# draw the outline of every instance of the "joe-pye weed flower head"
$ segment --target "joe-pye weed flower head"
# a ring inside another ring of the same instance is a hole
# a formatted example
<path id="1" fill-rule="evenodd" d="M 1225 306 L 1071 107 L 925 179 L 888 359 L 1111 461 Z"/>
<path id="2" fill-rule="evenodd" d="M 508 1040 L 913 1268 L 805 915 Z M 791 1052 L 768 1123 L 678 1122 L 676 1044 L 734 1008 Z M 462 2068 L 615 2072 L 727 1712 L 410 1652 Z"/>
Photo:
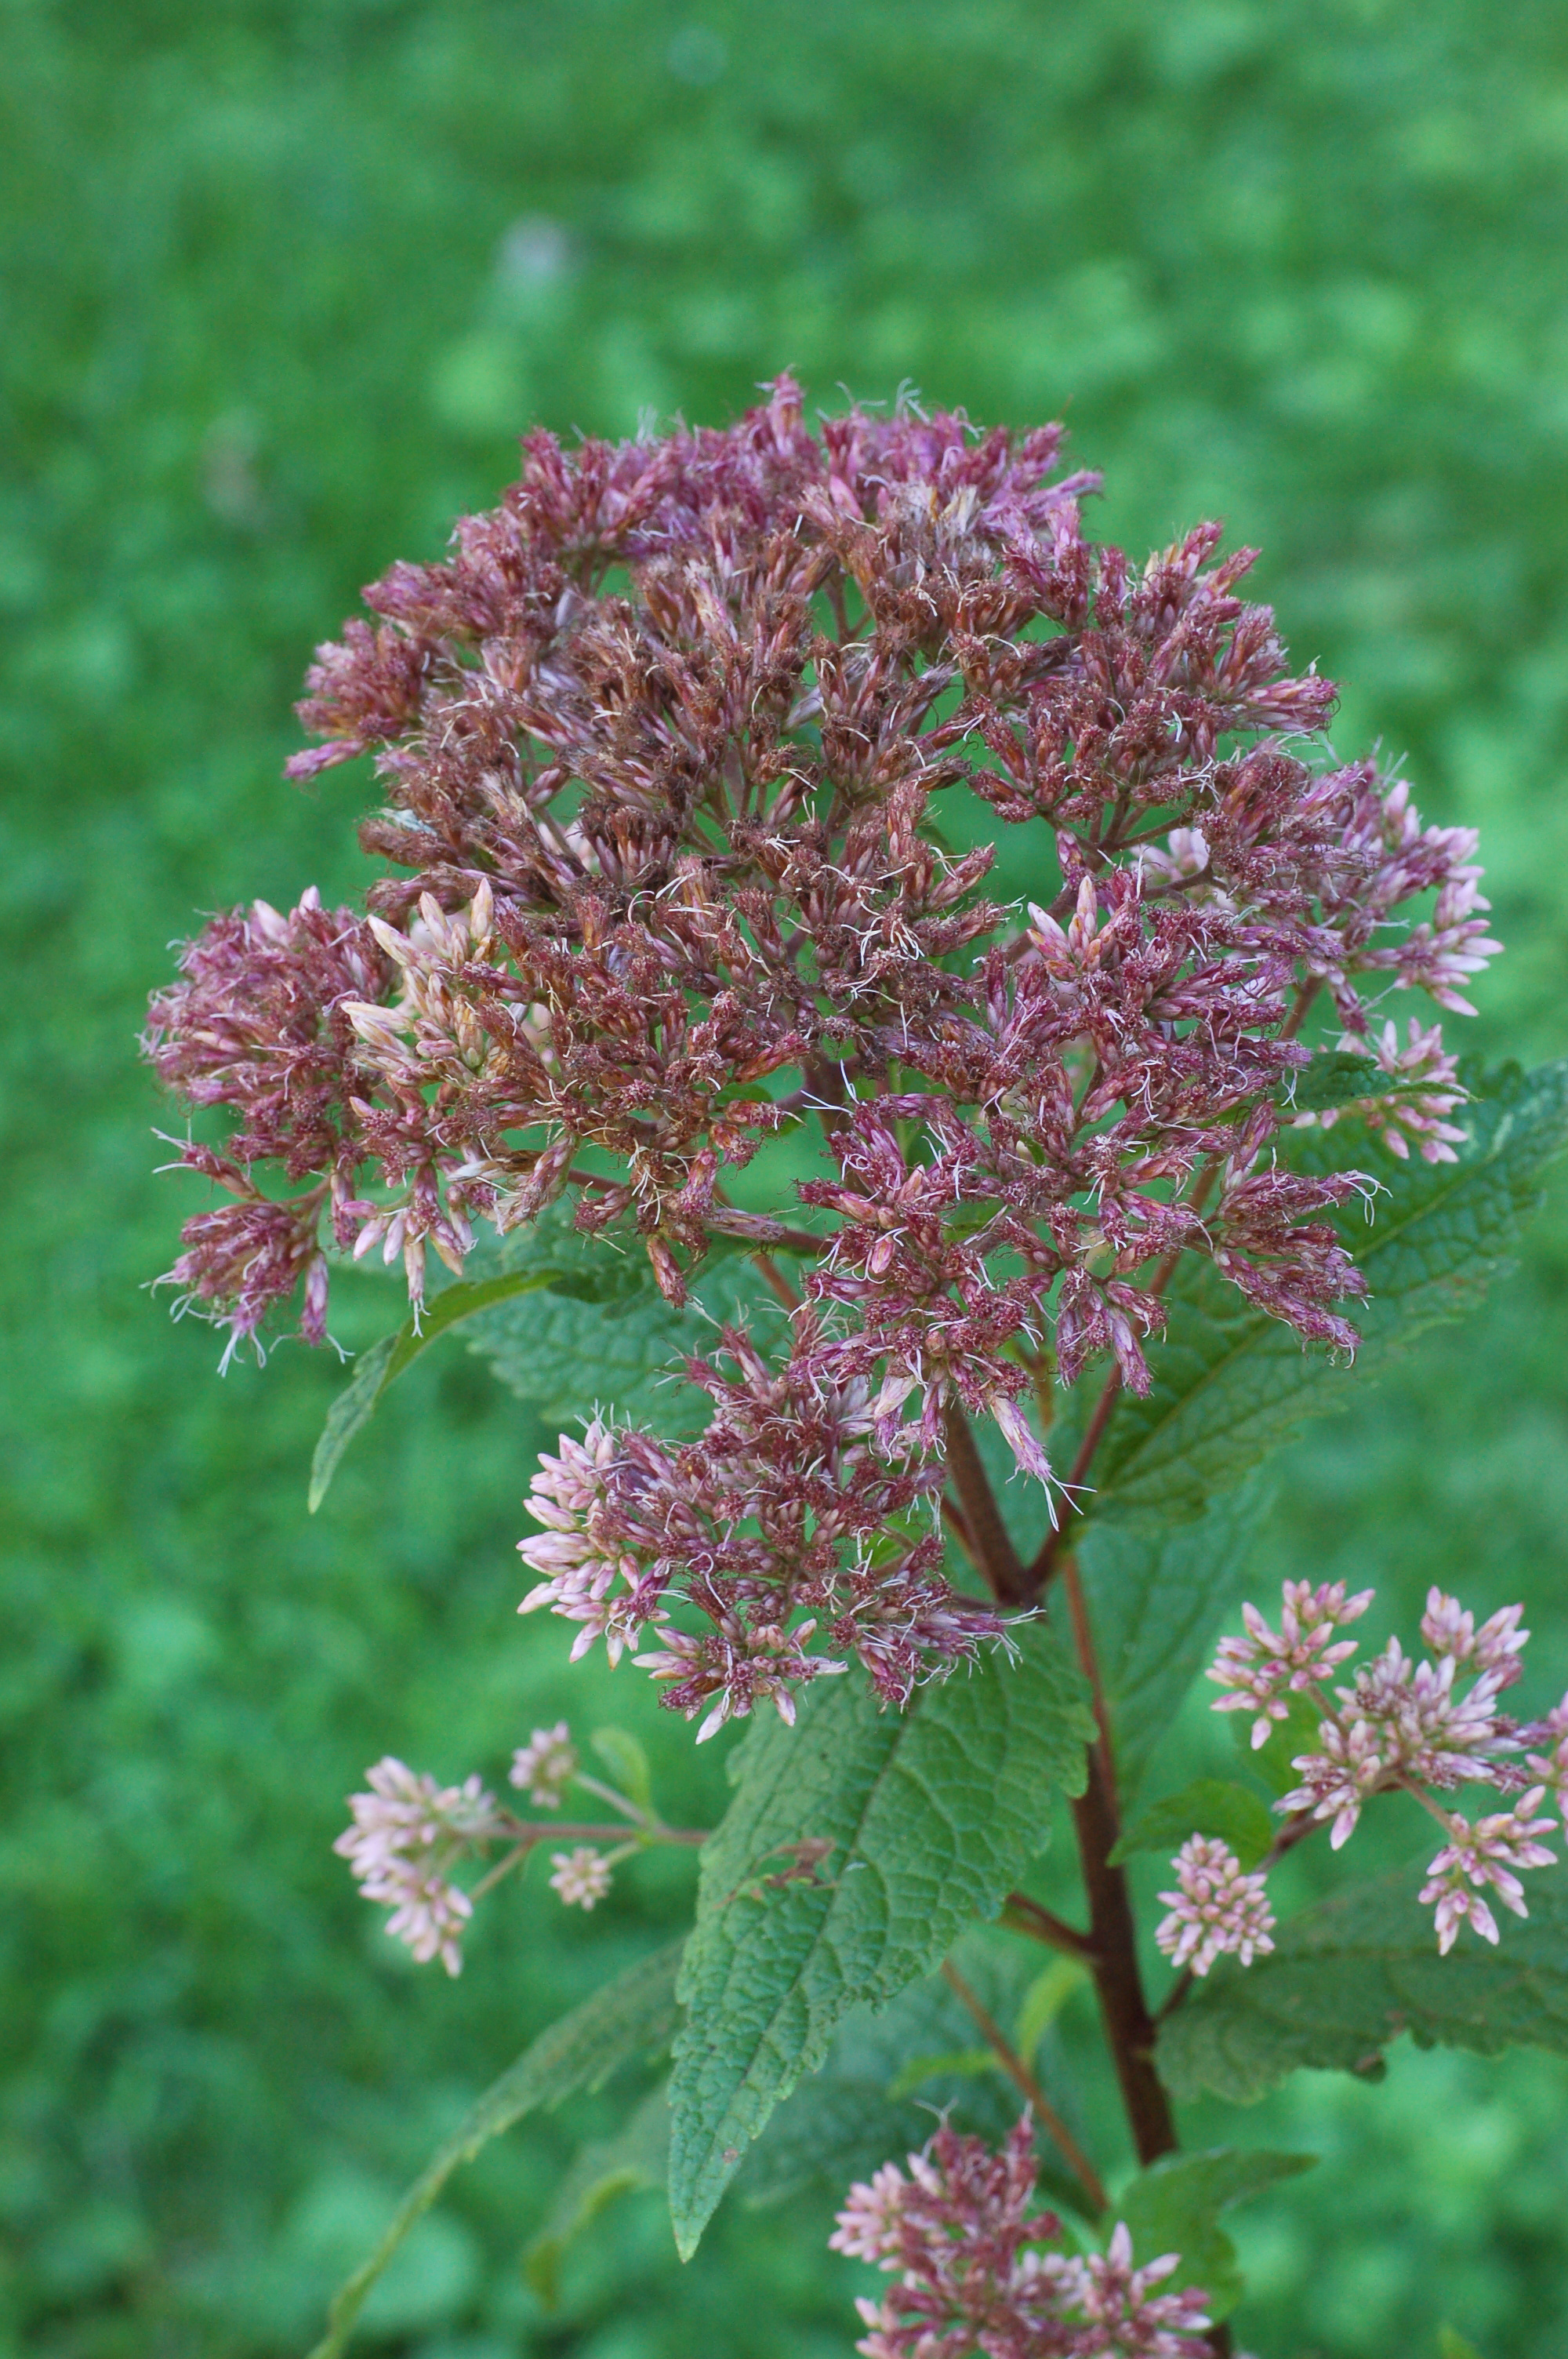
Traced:
<path id="1" fill-rule="evenodd" d="M 716 1237 L 765 1248 L 802 1219 L 818 1242 L 782 1358 L 731 1332 L 693 1374 L 714 1398 L 714 1430 L 696 1455 L 601 1422 L 582 1483 L 541 1470 L 534 1593 L 615 1652 L 655 1626 L 647 1665 L 706 1729 L 857 1655 L 892 1701 L 989 1634 L 942 1582 L 928 1516 L 954 1416 L 992 1419 L 1027 1477 L 1054 1484 L 1025 1363 L 1045 1352 L 1064 1383 L 1106 1355 L 1136 1393 L 1173 1260 L 1192 1254 L 1303 1337 L 1350 1350 L 1360 1276 L 1322 1216 L 1367 1183 L 1278 1161 L 1305 1008 L 1321 993 L 1373 1063 L 1363 1111 L 1397 1151 L 1445 1152 L 1461 1094 L 1434 1027 L 1399 1045 L 1373 1019 L 1385 994 L 1418 985 L 1446 1009 L 1490 951 L 1470 832 L 1422 826 L 1405 784 L 1322 752 L 1333 687 L 1289 668 L 1270 612 L 1240 595 L 1252 551 L 1223 557 L 1207 524 L 1138 567 L 1085 538 L 1079 510 L 1097 478 L 1059 473 L 1060 429 L 979 433 L 958 413 L 850 411 L 812 428 L 787 376 L 734 428 L 567 451 L 540 432 L 496 509 L 460 520 L 446 562 L 395 565 L 364 594 L 373 617 L 319 651 L 302 715 L 324 742 L 288 766 L 302 779 L 369 751 L 384 800 L 360 835 L 390 866 L 362 911 L 254 905 L 214 920 L 152 1006 L 147 1053 L 190 1105 L 229 1109 L 233 1135 L 183 1155 L 235 1200 L 189 1223 L 173 1277 L 183 1302 L 247 1338 L 303 1283 L 301 1333 L 326 1334 L 327 1245 L 400 1262 L 417 1306 L 432 1254 L 460 1273 L 480 1220 L 514 1231 L 567 1192 L 580 1230 L 634 1235 L 674 1303 Z M 829 1176 L 800 1183 L 801 1208 L 736 1209 L 722 1182 L 784 1126 L 819 1120 Z M 1032 882 L 1022 908 L 989 890 L 998 847 L 955 848 L 980 805 Z"/>

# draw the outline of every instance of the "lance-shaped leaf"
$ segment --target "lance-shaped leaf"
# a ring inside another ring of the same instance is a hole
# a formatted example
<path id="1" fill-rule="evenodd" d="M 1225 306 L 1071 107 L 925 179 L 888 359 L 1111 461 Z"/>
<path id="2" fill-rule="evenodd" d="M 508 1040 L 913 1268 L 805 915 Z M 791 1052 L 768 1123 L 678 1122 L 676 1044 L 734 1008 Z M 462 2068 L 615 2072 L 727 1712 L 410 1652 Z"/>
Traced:
<path id="1" fill-rule="evenodd" d="M 434 2202 L 452 2172 L 532 2110 L 554 2105 L 580 2088 L 597 2088 L 622 2064 L 667 2041 L 676 2019 L 675 1988 L 681 1945 L 677 1944 L 635 1965 L 545 2031 L 479 2100 L 405 2196 L 377 2248 L 338 2292 L 330 2308 L 330 2330 L 309 2359 L 340 2359 L 368 2294 L 416 2223 Z"/>
<path id="2" fill-rule="evenodd" d="M 1369 1881 L 1304 1911 L 1282 1928 L 1274 1952 L 1245 1970 L 1223 1960 L 1162 2028 L 1158 2051 L 1161 2072 L 1177 2098 L 1191 2099 L 1206 2090 L 1234 2102 L 1249 2102 L 1299 2067 L 1375 2071 L 1387 2044 L 1406 2030 L 1422 2045 L 1441 2044 L 1490 2054 L 1520 2044 L 1568 2053 L 1568 1889 L 1561 1869 L 1530 1878 L 1527 1922 L 1505 1916 L 1501 1941 L 1495 1949 L 1465 1932 L 1448 1958 L 1438 1954 L 1431 1909 L 1417 1903 L 1421 1872 L 1417 1867 Z"/>
<path id="3" fill-rule="evenodd" d="M 1245 2290 L 1231 2240 L 1219 2224 L 1221 2212 L 1314 2166 L 1316 2157 L 1285 2152 L 1226 2148 L 1163 2158 L 1136 2178 L 1117 2199 L 1114 2210 L 1131 2234 L 1135 2262 L 1141 2267 L 1167 2254 L 1179 2253 L 1182 2263 L 1167 2282 L 1172 2288 L 1204 2288 L 1213 2319 L 1227 2317 Z"/>
<path id="4" fill-rule="evenodd" d="M 1323 1351 L 1304 1348 L 1292 1329 L 1259 1314 L 1208 1265 L 1190 1257 L 1172 1285 L 1170 1337 L 1150 1353 L 1154 1382 L 1147 1397 L 1121 1397 L 1094 1463 L 1090 1517 L 1146 1512 L 1166 1522 L 1195 1517 L 1308 1420 L 1345 1401 L 1352 1378 Z M 1453 1165 L 1378 1163 L 1386 1185 L 1368 1226 L 1357 1211 L 1341 1217 L 1341 1231 L 1368 1278 L 1370 1298 L 1355 1314 L 1363 1339 L 1357 1374 L 1380 1369 L 1428 1326 L 1465 1310 L 1513 1256 L 1522 1216 L 1538 1199 L 1541 1169 L 1568 1138 L 1568 1060 L 1524 1075 L 1515 1067 L 1490 1080 L 1477 1079 L 1463 1117 L 1470 1137 Z M 1302 1149 L 1305 1159 L 1342 1166 L 1374 1152 L 1339 1127 Z"/>
<path id="5" fill-rule="evenodd" d="M 668 2106 L 665 2088 L 660 2084 L 643 2100 L 622 2130 L 612 2137 L 589 2142 L 581 2148 L 563 2180 L 546 2221 L 524 2253 L 524 2267 L 530 2283 L 548 2308 L 558 2303 L 560 2269 L 568 2250 L 622 2195 L 662 2186 L 666 2177 L 669 2132 Z"/>
<path id="6" fill-rule="evenodd" d="M 388 1388 L 416 1359 L 450 1328 L 515 1295 L 541 1290 L 552 1283 L 550 1273 L 516 1271 L 449 1287 L 428 1301 L 416 1320 L 411 1316 L 402 1327 L 359 1353 L 353 1377 L 331 1406 L 313 1456 L 308 1498 L 308 1511 L 314 1514 L 321 1505 L 349 1443 L 370 1419 Z"/>
<path id="7" fill-rule="evenodd" d="M 1085 1744 L 1092 1730 L 1081 1678 L 1045 1629 L 1026 1630 L 1015 1666 L 996 1657 L 922 1692 L 906 1713 L 883 1712 L 858 1677 L 824 1681 L 808 1690 L 794 1732 L 771 1718 L 754 1727 L 730 1764 L 740 1789 L 724 1822 L 704 1850 L 697 1928 L 688 1944 L 679 1993 L 687 2011 L 672 2081 L 671 2205 L 678 2248 L 688 2256 L 750 2143 L 802 2073 L 817 2069 L 842 2015 L 860 2002 L 882 2006 L 942 1957 L 967 1922 L 993 1916 L 1045 1834 L 1049 1788 L 1083 1789 Z"/>

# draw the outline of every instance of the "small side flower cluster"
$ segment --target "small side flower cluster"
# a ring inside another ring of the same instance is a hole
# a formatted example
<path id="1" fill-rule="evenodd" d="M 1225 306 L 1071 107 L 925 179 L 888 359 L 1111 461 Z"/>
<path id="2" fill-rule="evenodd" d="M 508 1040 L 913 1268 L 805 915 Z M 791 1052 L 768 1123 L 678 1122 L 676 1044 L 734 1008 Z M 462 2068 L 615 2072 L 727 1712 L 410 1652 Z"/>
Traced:
<path id="1" fill-rule="evenodd" d="M 451 1976 L 462 1970 L 461 1940 L 476 1899 L 558 1829 L 520 1820 L 501 1807 L 476 1774 L 459 1786 L 446 1788 L 389 1756 L 366 1772 L 369 1790 L 348 1798 L 352 1824 L 334 1843 L 367 1898 L 392 1909 L 385 1931 L 405 1942 L 421 1963 L 438 1958 Z M 557 1810 L 566 1788 L 575 1780 L 610 1803 L 626 1824 L 569 1830 L 611 1842 L 610 1852 L 585 1843 L 552 1854 L 549 1884 L 565 1904 L 589 1911 L 610 1891 L 615 1864 L 651 1843 L 699 1839 L 672 1830 L 614 1789 L 583 1775 L 567 1723 L 535 1730 L 527 1745 L 516 1749 L 509 1776 L 536 1807 Z M 455 1881 L 454 1870 L 481 1858 L 496 1844 L 508 1846 L 502 1863 L 470 1889 Z"/>
<path id="2" fill-rule="evenodd" d="M 919 1680 L 947 1670 L 988 1638 L 1005 1642 L 1005 1625 L 993 1610 L 960 1596 L 945 1582 L 930 1506 L 941 1482 L 940 1465 L 912 1423 L 898 1421 L 903 1389 L 845 1372 L 842 1348 L 810 1304 L 795 1314 L 793 1353 L 782 1371 L 770 1364 L 741 1329 L 722 1329 L 714 1358 L 688 1362 L 688 1374 L 714 1400 L 714 1416 L 702 1438 L 683 1449 L 595 1419 L 579 1443 L 568 1436 L 540 1462 L 528 1505 L 544 1533 L 519 1545 L 524 1561 L 542 1577 L 520 1610 L 548 1608 L 579 1625 L 574 1658 L 601 1637 L 612 1662 L 650 1626 L 659 1643 L 635 1659 L 667 1687 L 663 1701 L 690 1718 L 702 1714 L 699 1742 L 767 1699 L 791 1722 L 795 1687 L 860 1659 L 884 1701 L 902 1706 Z M 686 1607 L 706 1625 L 693 1632 L 671 1625 L 673 1608 Z"/>
<path id="3" fill-rule="evenodd" d="M 1530 1634 L 1520 1628 L 1521 1606 L 1505 1606 L 1480 1625 L 1457 1601 L 1433 1588 L 1420 1627 L 1428 1655 L 1412 1661 L 1396 1637 L 1329 1700 L 1324 1692 L 1336 1669 L 1356 1652 L 1356 1642 L 1334 1635 L 1366 1611 L 1374 1593 L 1347 1595 L 1345 1586 L 1287 1582 L 1277 1631 L 1250 1605 L 1244 1608 L 1245 1636 L 1224 1638 L 1209 1677 L 1227 1690 L 1214 1709 L 1252 1712 L 1254 1746 L 1289 1714 L 1291 1698 L 1306 1698 L 1319 1715 L 1316 1746 L 1292 1757 L 1302 1781 L 1275 1807 L 1303 1821 L 1332 1821 L 1331 1844 L 1337 1850 L 1352 1834 L 1368 1798 L 1397 1789 L 1416 1798 L 1443 1828 L 1447 1841 L 1430 1866 L 1421 1899 L 1434 1905 L 1440 1951 L 1449 1951 L 1464 1922 L 1494 1944 L 1499 1937 L 1487 1892 L 1521 1918 L 1528 1914 L 1518 1871 L 1553 1864 L 1556 1856 L 1538 1841 L 1552 1822 L 1536 1815 L 1549 1791 L 1568 1827 L 1568 1698 L 1541 1723 L 1521 1724 L 1498 1709 L 1499 1699 L 1522 1676 L 1519 1658 Z M 1472 1821 L 1440 1799 L 1465 1784 L 1482 1785 L 1513 1799 L 1509 1809 Z"/>
<path id="4" fill-rule="evenodd" d="M 450 1975 L 461 1972 L 461 1936 L 473 1909 L 469 1893 L 452 1880 L 452 1869 L 508 1832 L 508 1821 L 476 1774 L 459 1786 L 447 1788 L 389 1756 L 365 1772 L 370 1790 L 348 1798 L 352 1823 L 332 1847 L 348 1861 L 365 1898 L 393 1909 L 385 1931 L 405 1942 L 421 1963 L 438 1957 Z"/>
<path id="5" fill-rule="evenodd" d="M 1221 1954 L 1237 1955 L 1244 1966 L 1275 1947 L 1271 1936 L 1276 1920 L 1267 1897 L 1265 1876 L 1243 1872 L 1238 1858 L 1224 1843 L 1195 1834 L 1182 1846 L 1173 1862 L 1178 1889 L 1160 1894 L 1169 1911 L 1156 1930 L 1156 1943 L 1179 1969 L 1190 1966 L 1194 1973 L 1204 1976 Z"/>
<path id="6" fill-rule="evenodd" d="M 942 2125 L 926 2148 L 907 2158 L 907 2172 L 891 2162 L 851 2189 L 829 2246 L 879 2266 L 897 2279 L 881 2303 L 863 2299 L 857 2305 L 869 2332 L 856 2347 L 868 2359 L 967 2359 L 979 2349 L 989 2359 L 1206 2359 L 1207 2296 L 1198 2290 L 1156 2292 L 1179 2266 L 1179 2255 L 1166 2255 L 1135 2269 L 1129 2229 L 1118 2223 L 1105 2254 L 1081 2257 L 1057 2250 L 1063 2229 L 1056 2214 L 1032 2208 L 1036 2174 L 1031 2116 L 1026 2113 L 998 2152 Z"/>

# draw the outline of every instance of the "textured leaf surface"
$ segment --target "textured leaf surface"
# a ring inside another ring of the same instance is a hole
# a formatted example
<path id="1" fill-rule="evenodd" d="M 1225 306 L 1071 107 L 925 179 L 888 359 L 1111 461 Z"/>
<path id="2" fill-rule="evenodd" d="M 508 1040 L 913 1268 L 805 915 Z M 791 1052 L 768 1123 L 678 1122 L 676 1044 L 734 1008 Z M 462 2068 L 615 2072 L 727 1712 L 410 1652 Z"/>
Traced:
<path id="1" fill-rule="evenodd" d="M 1141 1511 L 1167 1519 L 1195 1517 L 1310 1419 L 1337 1405 L 1347 1395 L 1347 1374 L 1321 1351 L 1305 1349 L 1291 1329 L 1258 1314 L 1206 1264 L 1188 1263 L 1171 1288 L 1171 1336 L 1150 1354 L 1155 1379 L 1147 1398 L 1121 1397 L 1097 1461 L 1088 1513 L 1095 1518 Z M 1376 1164 L 1388 1187 L 1368 1229 L 1355 1210 L 1341 1217 L 1342 1234 L 1368 1277 L 1371 1299 L 1355 1314 L 1363 1340 L 1357 1367 L 1375 1372 L 1432 1323 L 1458 1315 L 1508 1263 L 1517 1243 L 1521 1215 L 1536 1201 L 1541 1169 L 1568 1136 L 1568 1063 L 1555 1063 L 1525 1076 L 1514 1069 L 1477 1088 L 1463 1116 L 1471 1138 L 1454 1166 Z M 1370 1162 L 1377 1152 L 1338 1128 L 1314 1140 L 1306 1160 Z"/>
<path id="2" fill-rule="evenodd" d="M 339 2359 L 367 2297 L 416 2223 L 433 2203 L 453 2171 L 472 2159 L 483 2147 L 533 2110 L 554 2105 L 580 2088 L 598 2088 L 622 2063 L 666 2041 L 676 2021 L 675 1989 L 681 1946 L 677 1944 L 634 1966 L 542 2033 L 479 2100 L 404 2198 L 378 2247 L 339 2291 L 330 2309 L 330 2331 L 310 2359 Z"/>
<path id="3" fill-rule="evenodd" d="M 1234 2102 L 1249 2102 L 1297 2068 L 1366 2070 L 1406 2029 L 1421 2042 L 1495 2053 L 1514 2045 L 1568 2052 L 1568 1896 L 1561 1873 L 1530 1879 L 1529 1921 L 1505 1919 L 1501 1944 L 1495 1950 L 1465 1933 L 1447 1959 L 1438 1956 L 1431 1910 L 1418 1905 L 1419 1866 L 1368 1882 L 1297 1916 L 1279 1933 L 1275 1953 L 1243 1971 L 1224 1960 L 1162 2029 L 1158 2049 L 1161 2071 L 1176 2097 L 1189 2099 L 1206 2090 Z"/>
<path id="4" fill-rule="evenodd" d="M 1201 2286 L 1207 2292 L 1212 2317 L 1227 2317 L 1245 2290 L 1232 2242 L 1218 2223 L 1222 2212 L 1313 2166 L 1315 2157 L 1275 2151 L 1227 2148 L 1164 2158 L 1133 2180 L 1112 2207 L 1132 2234 L 1135 2260 L 1140 2267 L 1173 2251 L 1181 2255 L 1181 2266 L 1167 2282 L 1173 2288 Z"/>
<path id="5" fill-rule="evenodd" d="M 684 1356 L 710 1348 L 715 1321 L 759 1312 L 773 1300 L 750 1261 L 727 1253 L 705 1266 L 693 1283 L 689 1305 L 677 1311 L 660 1295 L 644 1256 L 617 1264 L 623 1278 L 616 1293 L 588 1300 L 558 1283 L 523 1300 L 509 1300 L 486 1312 L 469 1332 L 469 1347 L 488 1360 L 495 1375 L 520 1397 L 535 1404 L 545 1419 L 563 1426 L 598 1404 L 633 1422 L 648 1422 L 667 1436 L 699 1431 L 710 1415 L 710 1402 L 698 1389 L 669 1378 Z"/>
<path id="6" fill-rule="evenodd" d="M 672 2082 L 671 2206 L 679 2249 L 689 2256 L 750 2142 L 801 2074 L 821 2065 L 836 2024 L 854 2005 L 883 2006 L 940 1960 L 968 1921 L 993 1915 L 1044 1838 L 1049 1788 L 1081 1791 L 1089 1721 L 1081 1679 L 1045 1630 L 1030 1629 L 1017 1666 L 989 1658 L 973 1671 L 924 1690 L 906 1714 L 882 1713 L 859 1677 L 834 1679 L 807 1691 L 795 1732 L 772 1718 L 755 1727 L 730 1763 L 740 1788 L 723 1824 L 704 1850 L 697 1920 L 682 1970 L 680 1995 L 687 2010 Z M 782 1848 L 809 1837 L 832 1843 L 813 1881 L 765 1882 L 788 1865 Z"/>
<path id="7" fill-rule="evenodd" d="M 1178 1712 L 1242 1593 L 1252 1538 L 1271 1503 L 1268 1477 L 1255 1473 L 1196 1519 L 1166 1526 L 1146 1516 L 1092 1524 L 1081 1545 L 1080 1562 L 1112 1724 L 1124 1804 L 1135 1795 L 1155 1747 Z"/>
<path id="8" fill-rule="evenodd" d="M 549 2308 L 558 2302 L 560 2267 L 568 2249 L 622 2195 L 664 2185 L 667 2169 L 669 2119 L 666 2092 L 662 2084 L 645 2097 L 616 2136 L 586 2144 L 565 2175 L 546 2223 L 524 2252 L 524 2267 L 529 2282 Z"/>
<path id="9" fill-rule="evenodd" d="M 1144 1808 L 1130 1821 L 1110 1857 L 1114 1865 L 1142 1853 L 1172 1853 L 1195 1832 L 1226 1842 L 1236 1854 L 1243 1869 L 1250 1871 L 1270 1849 L 1278 1826 L 1258 1793 L 1236 1783 L 1205 1777 Z"/>
<path id="10" fill-rule="evenodd" d="M 997 2071 L 971 2070 L 972 2018 L 944 1979 L 937 1973 L 911 1984 L 884 2009 L 859 2006 L 844 2017 L 832 2037 L 827 2060 L 781 2104 L 746 2158 L 737 2190 L 752 2206 L 773 2204 L 815 2185 L 841 2201 L 850 2181 L 921 2147 L 931 2134 L 934 2110 L 946 2114 L 957 2128 L 997 2143 L 1018 2117 L 1019 2096 Z M 952 1953 L 967 1982 L 997 2020 L 1011 2030 L 1030 1999 L 1037 1951 L 1028 1943 L 974 1928 L 957 1943 Z"/>

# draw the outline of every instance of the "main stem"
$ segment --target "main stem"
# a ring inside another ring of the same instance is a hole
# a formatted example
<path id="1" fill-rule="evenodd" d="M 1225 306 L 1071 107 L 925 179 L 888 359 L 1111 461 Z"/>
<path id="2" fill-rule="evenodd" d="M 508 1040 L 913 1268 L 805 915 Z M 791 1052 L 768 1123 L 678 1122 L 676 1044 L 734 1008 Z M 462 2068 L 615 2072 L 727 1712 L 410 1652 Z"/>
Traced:
<path id="1" fill-rule="evenodd" d="M 1072 1807 L 1090 1917 L 1086 1951 L 1138 2158 L 1145 2166 L 1178 2144 L 1168 2098 L 1153 2065 L 1155 2029 L 1143 1993 L 1126 1874 L 1109 1861 L 1119 1834 L 1109 1739 L 1098 1674 L 1080 1593 L 1074 1597 L 1075 1642 L 1095 1697 L 1097 1736 L 1087 1751 L 1088 1785 Z M 967 1419 L 955 1406 L 947 1418 L 948 1468 L 975 1541 L 979 1567 L 1000 1603 L 1024 1603 L 1032 1595 L 1028 1571 L 1008 1534 Z"/>

